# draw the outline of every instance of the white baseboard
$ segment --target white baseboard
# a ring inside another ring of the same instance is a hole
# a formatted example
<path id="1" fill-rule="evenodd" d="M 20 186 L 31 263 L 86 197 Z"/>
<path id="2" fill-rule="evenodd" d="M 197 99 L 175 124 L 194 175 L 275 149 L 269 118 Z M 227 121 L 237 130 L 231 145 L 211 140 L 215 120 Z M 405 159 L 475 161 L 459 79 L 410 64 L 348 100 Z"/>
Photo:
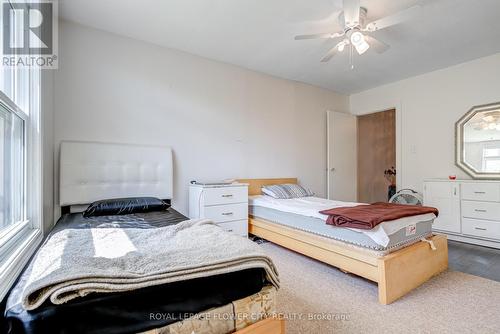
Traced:
<path id="1" fill-rule="evenodd" d="M 471 237 L 461 235 L 457 235 L 447 232 L 436 230 L 436 232 L 441 234 L 445 234 L 448 238 L 450 240 L 466 243 L 483 246 L 493 248 L 500 249 L 500 242 L 498 242 L 482 239 Z"/>

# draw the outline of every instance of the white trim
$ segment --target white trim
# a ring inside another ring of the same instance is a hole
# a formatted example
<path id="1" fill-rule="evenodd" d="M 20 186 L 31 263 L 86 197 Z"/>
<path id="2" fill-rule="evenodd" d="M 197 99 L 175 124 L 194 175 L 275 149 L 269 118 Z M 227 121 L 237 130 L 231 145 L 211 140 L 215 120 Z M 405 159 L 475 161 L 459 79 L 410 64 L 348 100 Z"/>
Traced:
<path id="1" fill-rule="evenodd" d="M 3 299 L 34 252 L 39 245 L 43 238 L 43 235 L 41 229 L 34 230 L 30 229 L 25 236 L 23 232 L 22 238 L 15 238 L 18 240 L 22 240 L 22 243 L 17 245 L 16 250 L 10 253 L 7 260 L 2 262 L 2 266 L 0 266 L 0 299 Z"/>
<path id="2" fill-rule="evenodd" d="M 424 179 L 424 182 L 454 182 L 459 183 L 457 182 L 464 183 L 499 183 L 499 180 L 484 180 L 464 179 L 459 179 L 451 180 L 447 178 L 428 178 Z"/>
<path id="3" fill-rule="evenodd" d="M 21 118 L 23 121 L 27 121 L 28 117 L 26 113 L 21 110 L 9 97 L 0 90 L 0 103 L 5 105 L 6 107 L 14 112 L 14 114 Z"/>
<path id="4" fill-rule="evenodd" d="M 42 218 L 43 194 L 42 190 L 43 184 L 43 167 L 41 151 L 42 147 L 41 122 L 41 72 L 39 69 L 35 77 L 33 75 L 34 71 L 30 71 L 30 87 L 29 92 L 30 100 L 29 104 L 30 112 L 29 120 L 27 124 L 27 162 L 26 185 L 27 217 L 31 224 L 31 228 L 36 229 L 43 229 Z M 33 86 L 34 81 L 38 83 L 37 90 Z"/>
<path id="5" fill-rule="evenodd" d="M 20 221 L 10 225 L 2 231 L 0 233 L 0 260 L 5 253 L 6 255 L 6 250 L 10 247 L 9 245 L 14 236 L 22 232 L 22 230 L 26 228 L 28 226 L 29 222 L 28 220 L 23 220 L 25 221 Z"/>
<path id="6" fill-rule="evenodd" d="M 331 199 L 330 196 L 330 187 L 331 175 L 330 170 L 331 166 L 330 155 L 330 135 L 331 137 L 330 121 L 332 110 L 327 110 L 326 113 L 326 127 L 327 133 L 326 138 L 327 142 L 326 149 L 327 161 L 326 172 L 327 180 L 326 178 L 327 184 L 326 194 L 327 199 Z"/>

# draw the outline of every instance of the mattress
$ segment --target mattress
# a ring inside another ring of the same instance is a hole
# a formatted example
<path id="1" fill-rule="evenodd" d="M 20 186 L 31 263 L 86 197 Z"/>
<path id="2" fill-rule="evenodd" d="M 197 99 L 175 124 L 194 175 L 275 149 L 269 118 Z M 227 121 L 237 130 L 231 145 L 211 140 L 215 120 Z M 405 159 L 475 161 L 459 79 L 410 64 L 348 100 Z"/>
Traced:
<path id="1" fill-rule="evenodd" d="M 21 300 L 27 275 L 23 273 L 10 293 L 6 303 L 5 314 L 10 333 L 135 333 L 166 326 L 184 319 L 186 314 L 193 314 L 215 307 L 219 307 L 259 292 L 265 284 L 265 272 L 261 269 L 247 269 L 247 270 L 178 282 L 125 292 L 104 294 L 92 294 L 58 306 L 47 302 L 37 309 L 28 312 L 23 308 Z M 64 228 L 114 227 L 125 228 L 154 228 L 178 223 L 188 219 L 173 209 L 167 211 L 117 216 L 108 216 L 85 218 L 79 213 L 64 215 L 55 226 L 52 233 Z M 150 316 L 157 313 L 165 315 L 159 319 Z"/>
<path id="2" fill-rule="evenodd" d="M 264 219 L 271 222 L 331 239 L 339 241 L 378 252 L 378 255 L 383 255 L 419 241 L 422 238 L 432 235 L 432 225 L 433 219 L 418 221 L 414 223 L 415 228 L 408 229 L 406 226 L 393 233 L 388 235 L 389 241 L 386 245 L 381 245 L 365 234 L 352 229 L 327 225 L 324 220 L 315 217 L 311 217 L 260 206 L 251 205 L 249 208 L 249 214 L 254 217 Z"/>
<path id="3" fill-rule="evenodd" d="M 254 206 L 259 206 L 309 217 L 317 218 L 322 221 L 326 222 L 328 216 L 320 213 L 320 211 L 339 207 L 350 207 L 360 205 L 367 205 L 363 203 L 347 202 L 330 200 L 316 197 L 307 197 L 288 199 L 276 199 L 269 196 L 261 195 L 249 197 L 249 205 Z M 414 228 L 417 223 L 425 221 L 432 221 L 436 216 L 432 213 L 406 217 L 381 223 L 372 229 L 359 229 L 347 227 L 342 227 L 350 230 L 364 234 L 382 247 L 389 247 L 391 241 L 389 236 L 398 232 L 404 228 Z"/>

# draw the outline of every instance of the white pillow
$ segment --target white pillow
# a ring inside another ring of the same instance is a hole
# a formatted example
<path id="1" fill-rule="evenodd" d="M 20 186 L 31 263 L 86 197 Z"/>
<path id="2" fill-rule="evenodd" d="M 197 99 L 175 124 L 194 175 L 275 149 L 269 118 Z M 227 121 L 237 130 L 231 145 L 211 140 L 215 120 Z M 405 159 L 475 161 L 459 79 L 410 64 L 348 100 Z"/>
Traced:
<path id="1" fill-rule="evenodd" d="M 262 187 L 262 192 L 267 195 L 277 199 L 286 199 L 313 196 L 314 194 L 312 191 L 297 184 L 279 184 L 277 185 L 270 185 Z"/>

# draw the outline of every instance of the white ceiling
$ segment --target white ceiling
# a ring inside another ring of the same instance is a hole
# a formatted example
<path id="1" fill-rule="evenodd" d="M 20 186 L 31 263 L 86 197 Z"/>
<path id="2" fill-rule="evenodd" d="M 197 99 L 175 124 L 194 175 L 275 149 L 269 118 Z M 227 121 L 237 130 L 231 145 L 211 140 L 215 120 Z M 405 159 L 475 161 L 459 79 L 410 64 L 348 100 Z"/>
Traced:
<path id="1" fill-rule="evenodd" d="M 368 22 L 420 3 L 424 4 L 421 14 L 410 21 L 373 34 L 390 45 L 392 49 L 381 55 L 370 50 L 362 56 L 355 56 L 355 70 L 349 70 L 347 51 L 327 63 L 320 63 L 320 59 L 335 43 L 330 40 L 312 40 L 294 41 L 294 35 L 339 30 L 337 19 L 342 0 L 124 0 L 60 0 L 60 14 L 66 19 L 107 31 L 247 68 L 280 77 L 312 84 L 343 93 L 354 93 L 409 77 L 500 52 L 500 0 L 361 0 L 361 4 L 368 9 Z"/>

